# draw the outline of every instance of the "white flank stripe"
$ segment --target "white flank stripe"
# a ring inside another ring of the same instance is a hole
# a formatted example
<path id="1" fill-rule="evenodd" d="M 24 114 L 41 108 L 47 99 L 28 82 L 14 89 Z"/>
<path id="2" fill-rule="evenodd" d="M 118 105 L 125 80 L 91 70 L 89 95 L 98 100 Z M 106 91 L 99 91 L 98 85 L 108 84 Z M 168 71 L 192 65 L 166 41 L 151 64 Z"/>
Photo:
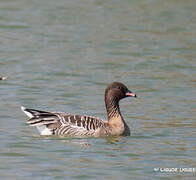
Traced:
<path id="1" fill-rule="evenodd" d="M 43 126 L 36 126 L 36 127 L 41 135 L 52 135 L 52 134 L 51 130 L 46 127 L 47 126 L 41 125 Z"/>

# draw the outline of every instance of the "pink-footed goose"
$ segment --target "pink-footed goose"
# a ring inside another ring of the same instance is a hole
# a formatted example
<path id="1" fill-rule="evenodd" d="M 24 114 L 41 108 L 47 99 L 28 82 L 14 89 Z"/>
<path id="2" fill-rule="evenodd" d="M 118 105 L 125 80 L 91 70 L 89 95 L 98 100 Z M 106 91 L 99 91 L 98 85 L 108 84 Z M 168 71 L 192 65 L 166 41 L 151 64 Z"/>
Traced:
<path id="1" fill-rule="evenodd" d="M 41 135 L 47 135 L 68 136 L 73 136 L 78 137 L 85 136 L 89 137 L 112 136 L 118 136 L 122 135 L 126 136 L 130 135 L 130 130 L 128 126 L 124 120 L 120 111 L 119 105 L 119 101 L 124 98 L 129 97 L 136 97 L 136 94 L 132 93 L 125 85 L 119 82 L 113 82 L 106 88 L 105 93 L 105 103 L 107 114 L 107 121 L 101 120 L 100 118 L 89 116 L 72 115 L 72 114 L 61 112 L 49 112 L 32 109 L 24 108 L 26 107 L 21 107 L 22 111 L 30 118 L 27 122 L 30 126 L 36 126 Z"/>

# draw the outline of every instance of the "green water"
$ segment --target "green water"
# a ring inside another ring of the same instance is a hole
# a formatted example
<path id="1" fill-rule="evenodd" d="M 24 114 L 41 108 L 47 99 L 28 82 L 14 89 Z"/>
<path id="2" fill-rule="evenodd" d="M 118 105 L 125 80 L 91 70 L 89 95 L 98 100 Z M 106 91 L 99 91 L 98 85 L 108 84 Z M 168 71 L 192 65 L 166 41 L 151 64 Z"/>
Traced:
<path id="1" fill-rule="evenodd" d="M 196 172 L 165 172 L 157 171 L 153 168 L 196 168 L 196 115 L 195 111 L 196 107 L 195 91 L 196 83 L 196 1 L 192 0 L 185 1 L 181 0 L 120 0 L 57 0 L 0 0 L 0 75 L 8 76 L 7 81 L 0 81 L 0 179 L 9 179 L 19 180 L 34 179 L 38 180 L 49 179 L 119 179 L 152 180 L 195 179 Z M 20 110 L 20 105 L 44 110 L 63 111 L 79 114 L 86 114 L 106 118 L 103 98 L 105 86 L 113 81 L 119 81 L 124 83 L 134 92 L 138 95 L 138 99 L 127 99 L 120 102 L 122 113 L 132 132 L 131 137 L 101 138 L 85 138 L 87 139 L 48 137 L 40 137 L 35 129 L 27 126 L 26 117 Z"/>

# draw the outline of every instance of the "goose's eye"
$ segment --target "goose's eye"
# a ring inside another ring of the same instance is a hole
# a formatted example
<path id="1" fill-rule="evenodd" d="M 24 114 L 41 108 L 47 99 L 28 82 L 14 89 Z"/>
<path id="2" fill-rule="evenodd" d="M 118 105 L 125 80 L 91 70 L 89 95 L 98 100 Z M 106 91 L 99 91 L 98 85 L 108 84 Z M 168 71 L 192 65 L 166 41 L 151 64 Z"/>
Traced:
<path id="1" fill-rule="evenodd" d="M 118 87 L 119 90 L 123 92 L 126 92 L 128 90 L 123 87 Z"/>
<path id="2" fill-rule="evenodd" d="M 122 87 L 118 87 L 118 89 L 122 91 L 124 89 Z"/>

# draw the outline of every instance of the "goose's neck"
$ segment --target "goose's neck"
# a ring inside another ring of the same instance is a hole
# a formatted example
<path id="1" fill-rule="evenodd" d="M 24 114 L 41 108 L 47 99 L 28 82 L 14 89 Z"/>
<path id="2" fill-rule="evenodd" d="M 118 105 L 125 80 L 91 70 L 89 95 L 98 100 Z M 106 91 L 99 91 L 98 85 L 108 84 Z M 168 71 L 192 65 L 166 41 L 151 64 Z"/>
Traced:
<path id="1" fill-rule="evenodd" d="M 109 121 L 115 118 L 115 119 L 118 118 L 122 119 L 122 117 L 119 105 L 119 101 L 114 99 L 114 98 L 109 99 L 107 98 L 106 97 L 105 102 L 106 108 L 108 121 Z"/>
<path id="2" fill-rule="evenodd" d="M 124 132 L 127 126 L 121 114 L 119 106 L 119 101 L 115 101 L 111 99 L 112 100 L 106 101 L 106 107 L 108 119 L 108 124 L 110 128 L 110 133 L 113 135 L 120 135 L 124 134 Z"/>

